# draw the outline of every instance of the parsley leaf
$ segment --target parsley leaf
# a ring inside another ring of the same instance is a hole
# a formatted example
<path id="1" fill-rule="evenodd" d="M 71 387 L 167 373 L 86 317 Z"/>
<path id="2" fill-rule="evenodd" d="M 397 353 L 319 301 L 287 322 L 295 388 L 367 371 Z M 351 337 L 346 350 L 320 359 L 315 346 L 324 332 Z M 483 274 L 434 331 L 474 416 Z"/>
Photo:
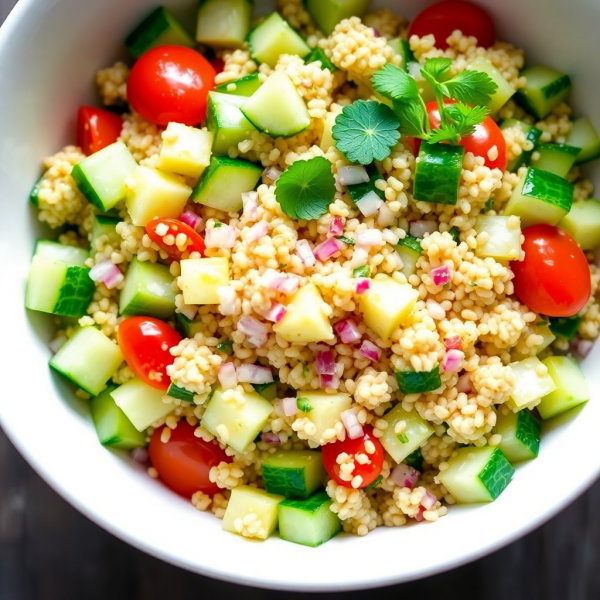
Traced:
<path id="1" fill-rule="evenodd" d="M 442 124 L 440 129 L 433 131 L 428 143 L 436 143 L 448 141 L 454 144 L 458 144 L 462 138 L 474 133 L 476 125 L 482 122 L 487 118 L 489 111 L 486 107 L 481 106 L 471 107 L 461 102 L 454 104 L 446 105 L 444 111 L 448 124 Z"/>
<path id="2" fill-rule="evenodd" d="M 333 200 L 336 192 L 334 176 L 331 169 L 331 164 L 325 157 L 316 157 L 309 160 L 299 160 L 290 165 L 277 181 L 275 194 L 283 212 L 293 219 L 311 220 L 316 219 L 327 212 L 329 205 Z"/>
<path id="3" fill-rule="evenodd" d="M 297 398 L 297 402 L 296 403 L 299 410 L 306 413 L 311 411 L 312 407 L 308 399 L 303 397 L 299 398 Z"/>
<path id="4" fill-rule="evenodd" d="M 435 87 L 439 85 L 441 79 L 448 74 L 452 65 L 452 60 L 448 58 L 432 58 L 426 60 L 421 70 L 423 76 L 431 85 Z"/>
<path id="5" fill-rule="evenodd" d="M 372 80 L 373 89 L 382 95 L 392 100 L 398 100 L 402 99 L 403 101 L 418 100 L 419 96 L 418 87 L 415 80 L 404 71 L 393 65 L 388 63 L 373 75 Z"/>
<path id="6" fill-rule="evenodd" d="M 394 111 L 400 121 L 402 133 L 408 136 L 416 137 L 422 139 L 428 139 L 429 133 L 429 122 L 426 109 L 421 100 L 420 103 L 393 101 Z"/>
<path id="7" fill-rule="evenodd" d="M 456 125 L 443 125 L 438 129 L 433 130 L 428 142 L 434 144 L 432 143 L 450 142 L 454 144 L 458 143 L 460 139 Z"/>
<path id="8" fill-rule="evenodd" d="M 218 343 L 216 349 L 217 347 L 217 350 L 229 355 L 233 354 L 233 342 L 229 340 L 227 340 Z"/>
<path id="9" fill-rule="evenodd" d="M 375 160 L 383 160 L 389 156 L 400 137 L 398 118 L 388 106 L 375 101 L 358 100 L 345 108 L 337 118 L 333 130 L 333 137 L 339 150 L 344 153 L 350 161 L 364 165 L 369 165 Z"/>
<path id="10" fill-rule="evenodd" d="M 497 84 L 485 73 L 473 70 L 465 70 L 446 82 L 444 84 L 449 96 L 454 98 L 463 103 L 474 105 L 487 105 L 498 88 Z"/>
<path id="11" fill-rule="evenodd" d="M 355 246 L 356 241 L 354 239 L 346 237 L 346 236 L 341 235 L 339 236 L 335 236 L 335 239 L 337 239 L 345 244 L 349 246 Z"/>

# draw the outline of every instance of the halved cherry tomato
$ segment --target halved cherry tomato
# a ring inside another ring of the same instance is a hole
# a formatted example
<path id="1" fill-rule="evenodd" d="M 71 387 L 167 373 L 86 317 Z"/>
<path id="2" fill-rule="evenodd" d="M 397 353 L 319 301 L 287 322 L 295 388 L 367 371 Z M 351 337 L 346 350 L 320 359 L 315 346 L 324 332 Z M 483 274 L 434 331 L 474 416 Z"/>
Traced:
<path id="1" fill-rule="evenodd" d="M 128 99 L 133 109 L 150 122 L 160 125 L 166 125 L 172 121 L 189 125 L 196 125 L 202 122 L 206 115 L 208 93 L 215 88 L 215 70 L 208 60 L 195 50 L 180 46 L 160 46 L 144 53 L 134 65 L 129 76 L 127 86 Z"/>
<path id="2" fill-rule="evenodd" d="M 466 152 L 471 152 L 473 155 L 483 157 L 485 161 L 485 165 L 491 169 L 497 168 L 504 172 L 507 164 L 506 142 L 501 130 L 489 115 L 483 122 L 477 125 L 474 133 L 461 139 L 459 145 L 463 146 Z M 441 121 L 437 103 L 434 99 L 426 104 L 430 125 L 432 129 L 439 128 Z M 413 139 L 415 154 L 418 155 L 421 143 L 421 139 Z M 489 151 L 496 145 L 497 153 L 497 157 L 492 160 L 488 155 Z M 444 103 L 448 105 L 456 102 L 450 99 L 445 99 Z"/>
<path id="3" fill-rule="evenodd" d="M 538 224 L 523 229 L 525 258 L 522 262 L 511 262 L 511 268 L 515 275 L 513 280 L 516 296 L 532 310 L 551 317 L 567 317 L 575 315 L 586 305 L 591 293 L 590 269 L 584 254 L 572 236 L 560 228 L 545 224 Z"/>
<path id="4" fill-rule="evenodd" d="M 171 436 L 168 442 L 161 442 L 162 427 L 155 431 L 150 441 L 149 450 L 150 461 L 164 483 L 175 492 L 190 499 L 194 493 L 201 491 L 208 495 L 213 495 L 221 490 L 216 484 L 211 482 L 209 478 L 209 473 L 212 467 L 217 465 L 221 462 L 231 462 L 231 460 L 215 442 L 207 442 L 194 436 L 194 427 L 190 425 L 184 420 L 180 420 L 175 429 L 171 431 Z"/>
<path id="5" fill-rule="evenodd" d="M 125 360 L 135 375 L 154 388 L 161 390 L 168 390 L 170 379 L 166 371 L 167 366 L 173 363 L 174 359 L 168 350 L 180 343 L 182 336 L 165 322 L 149 317 L 130 317 L 121 322 L 118 331 L 118 343 Z"/>
<path id="6" fill-rule="evenodd" d="M 193 252 L 199 252 L 203 257 L 206 248 L 203 238 L 190 226 L 177 219 L 165 218 L 161 218 L 152 221 L 146 225 L 146 231 L 151 240 L 160 246 L 163 251 L 167 253 L 172 260 L 179 261 Z M 185 244 L 179 243 L 178 237 L 182 234 L 186 237 Z"/>
<path id="7" fill-rule="evenodd" d="M 322 457 L 324 466 L 329 476 L 341 486 L 351 487 L 351 481 L 345 480 L 340 477 L 340 466 L 337 462 L 338 455 L 345 453 L 354 458 L 354 467 L 351 477 L 360 476 L 363 480 L 358 487 L 363 488 L 368 486 L 376 480 L 382 470 L 384 458 L 384 451 L 380 442 L 373 434 L 372 426 L 363 426 L 363 436 L 353 440 L 348 437 L 343 441 L 325 444 L 322 448 Z M 355 458 L 357 454 L 365 454 L 370 461 L 363 465 Z M 366 442 L 372 442 L 372 446 Z M 369 448 L 374 452 L 368 452 Z"/>
<path id="8" fill-rule="evenodd" d="M 122 129 L 123 122 L 121 117 L 116 114 L 102 109 L 89 106 L 81 106 L 78 111 L 77 120 L 77 144 L 82 150 L 86 156 L 90 155 L 117 141 Z"/>
<path id="9" fill-rule="evenodd" d="M 429 34 L 434 34 L 436 42 L 436 47 L 442 49 L 448 48 L 447 39 L 457 28 L 466 36 L 472 36 L 477 38 L 479 46 L 487 48 L 493 45 L 495 40 L 495 30 L 494 23 L 489 13 L 477 5 L 461 0 L 447 0 L 435 4 L 422 11 L 413 21 L 408 32 L 408 36 L 415 35 L 422 37 Z"/>
<path id="10" fill-rule="evenodd" d="M 215 70 L 216 74 L 223 72 L 225 67 L 225 62 L 220 58 L 216 57 L 210 60 L 210 64 L 212 65 Z"/>

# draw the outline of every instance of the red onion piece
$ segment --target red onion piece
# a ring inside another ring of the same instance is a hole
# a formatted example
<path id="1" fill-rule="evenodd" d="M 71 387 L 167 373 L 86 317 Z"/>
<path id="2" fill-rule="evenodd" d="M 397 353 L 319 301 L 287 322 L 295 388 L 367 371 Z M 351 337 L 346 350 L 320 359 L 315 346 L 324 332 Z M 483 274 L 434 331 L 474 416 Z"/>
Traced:
<path id="1" fill-rule="evenodd" d="M 339 336 L 343 344 L 353 344 L 361 339 L 362 335 L 359 331 L 356 323 L 349 317 L 338 322 L 334 325 L 334 329 Z"/>
<path id="2" fill-rule="evenodd" d="M 435 506 L 437 502 L 437 498 L 427 489 L 421 502 L 421 506 L 427 510 L 432 510 Z"/>
<path id="3" fill-rule="evenodd" d="M 406 487 L 412 490 L 420 477 L 420 472 L 408 465 L 403 463 L 400 463 L 394 467 L 389 477 L 389 480 L 400 487 Z"/>
<path id="4" fill-rule="evenodd" d="M 370 279 L 366 278 L 358 278 L 356 284 L 355 291 L 357 295 L 361 295 L 367 292 L 370 288 Z"/>
<path id="5" fill-rule="evenodd" d="M 235 315 L 237 311 L 236 302 L 236 291 L 232 287 L 228 286 L 221 286 L 217 288 L 217 293 L 219 297 L 220 302 L 219 306 L 219 310 L 222 315 Z"/>
<path id="6" fill-rule="evenodd" d="M 250 192 L 244 193 L 242 194 L 243 208 L 243 216 L 249 221 L 256 221 L 258 217 L 258 194 L 255 190 Z"/>
<path id="7" fill-rule="evenodd" d="M 336 374 L 330 375 L 332 374 L 324 374 L 319 376 L 320 378 L 320 383 L 321 389 L 333 388 L 337 388 L 339 385 L 339 379 Z"/>
<path id="8" fill-rule="evenodd" d="M 284 398 L 281 402 L 282 408 L 285 416 L 289 417 L 294 415 L 299 412 L 297 405 L 297 398 Z"/>
<path id="9" fill-rule="evenodd" d="M 330 238 L 318 245 L 314 250 L 314 254 L 318 260 L 322 262 L 326 261 L 334 255 L 345 247 L 344 243 L 334 238 Z"/>
<path id="10" fill-rule="evenodd" d="M 272 322 L 277 323 L 281 321 L 285 315 L 287 311 L 286 307 L 281 304 L 277 302 L 272 302 L 271 307 L 263 315 L 267 320 Z"/>
<path id="11" fill-rule="evenodd" d="M 377 193 L 373 191 L 371 191 L 358 201 L 356 202 L 356 206 L 363 215 L 363 216 L 367 217 L 371 216 L 377 212 L 381 207 L 384 203 Z"/>
<path id="12" fill-rule="evenodd" d="M 266 178 L 274 182 L 276 182 L 282 174 L 280 170 L 273 166 L 269 166 L 271 167 L 266 168 L 263 174 Z"/>
<path id="13" fill-rule="evenodd" d="M 367 247 L 382 246 L 384 243 L 383 236 L 381 231 L 377 229 L 366 229 L 357 231 L 355 236 L 356 244 L 363 247 Z"/>
<path id="14" fill-rule="evenodd" d="M 130 455 L 133 460 L 138 463 L 144 465 L 149 462 L 149 453 L 147 449 L 140 447 L 132 449 Z"/>
<path id="15" fill-rule="evenodd" d="M 281 284 L 278 291 L 287 295 L 290 295 L 296 292 L 299 286 L 300 282 L 300 277 L 296 275 L 292 274 L 288 274 L 287 276 Z"/>
<path id="16" fill-rule="evenodd" d="M 279 290 L 281 286 L 285 279 L 285 275 L 273 269 L 267 269 L 260 279 L 260 284 L 268 289 Z"/>
<path id="17" fill-rule="evenodd" d="M 263 384 L 272 383 L 274 380 L 272 372 L 270 368 L 251 364 L 242 364 L 237 369 L 237 378 L 239 382 L 254 384 Z"/>
<path id="18" fill-rule="evenodd" d="M 463 361 L 465 357 L 465 353 L 459 350 L 453 349 L 447 351 L 446 355 L 443 360 L 442 365 L 442 369 L 446 372 L 456 372 L 460 370 Z"/>
<path id="19" fill-rule="evenodd" d="M 235 366 L 233 363 L 229 362 L 221 365 L 218 372 L 218 378 L 221 385 L 224 390 L 231 389 L 236 387 L 238 383 L 238 379 Z"/>
<path id="20" fill-rule="evenodd" d="M 119 285 L 125 278 L 117 266 L 112 263 L 108 258 L 93 267 L 89 273 L 89 277 L 94 281 L 103 283 L 108 289 L 112 289 Z"/>
<path id="21" fill-rule="evenodd" d="M 359 353 L 366 358 L 374 362 L 378 362 L 381 356 L 382 350 L 372 342 L 368 340 L 364 340 L 359 350 Z"/>
<path id="22" fill-rule="evenodd" d="M 194 230 L 198 231 L 202 223 L 201 217 L 192 211 L 185 211 L 180 215 L 179 220 L 193 228 Z"/>
<path id="23" fill-rule="evenodd" d="M 205 244 L 207 248 L 231 248 L 235 245 L 236 231 L 233 227 L 226 225 L 221 225 L 220 227 L 208 229 L 205 232 Z"/>
<path id="24" fill-rule="evenodd" d="M 468 393 L 472 391 L 472 384 L 468 373 L 464 373 L 464 374 L 460 376 L 457 383 L 456 388 L 459 393 Z"/>
<path id="25" fill-rule="evenodd" d="M 354 185 L 364 183 L 368 183 L 370 179 L 367 171 L 364 166 L 353 165 L 349 166 L 339 167 L 337 172 L 338 178 L 338 182 L 343 186 Z"/>
<path id="26" fill-rule="evenodd" d="M 365 435 L 362 427 L 358 420 L 357 415 L 358 409 L 355 407 L 346 410 L 341 413 L 341 418 L 349 438 L 352 439 L 357 439 Z"/>
<path id="27" fill-rule="evenodd" d="M 455 335 L 449 337 L 445 339 L 445 346 L 447 350 L 462 350 L 462 341 L 459 335 Z"/>
<path id="28" fill-rule="evenodd" d="M 336 375 L 336 368 L 333 352 L 329 349 L 317 352 L 317 361 L 316 370 L 319 375 Z"/>
<path id="29" fill-rule="evenodd" d="M 432 221 L 417 220 L 410 223 L 409 228 L 409 233 L 414 237 L 421 239 L 428 233 L 430 234 L 437 231 L 437 224 Z"/>
<path id="30" fill-rule="evenodd" d="M 260 221 L 253 225 L 250 229 L 246 234 L 245 238 L 247 242 L 253 242 L 257 241 L 268 234 L 268 225 L 266 221 Z"/>
<path id="31" fill-rule="evenodd" d="M 273 432 L 264 432 L 261 437 L 261 441 L 266 442 L 264 443 L 275 445 L 279 445 L 282 443 L 279 435 Z"/>
<path id="32" fill-rule="evenodd" d="M 430 274 L 432 278 L 433 284 L 436 286 L 442 286 L 452 282 L 452 271 L 448 265 L 442 265 L 431 270 Z"/>
<path id="33" fill-rule="evenodd" d="M 373 29 L 374 37 L 376 38 L 380 38 L 381 36 L 381 34 L 378 29 L 374 28 Z"/>
<path id="34" fill-rule="evenodd" d="M 442 320 L 446 317 L 446 312 L 438 302 L 431 300 L 427 300 L 426 306 L 431 317 L 435 320 Z"/>
<path id="35" fill-rule="evenodd" d="M 424 519 L 423 513 L 424 513 L 426 509 L 422 506 L 420 506 L 418 512 L 414 517 L 417 522 L 421 522 L 425 520 Z"/>
<path id="36" fill-rule="evenodd" d="M 269 331 L 269 327 L 260 321 L 255 318 L 250 316 L 245 315 L 240 318 L 237 329 L 247 336 L 256 336 L 261 337 L 267 335 Z"/>
<path id="37" fill-rule="evenodd" d="M 304 239 L 300 239 L 302 240 L 298 240 L 295 246 L 295 251 L 298 256 L 304 265 L 309 266 L 314 266 L 316 263 L 316 259 L 308 241 Z"/>
<path id="38" fill-rule="evenodd" d="M 576 336 L 570 343 L 571 349 L 575 352 L 582 358 L 586 358 L 590 352 L 593 347 L 594 343 L 589 340 L 583 340 Z"/>
<path id="39" fill-rule="evenodd" d="M 67 337 L 63 334 L 61 334 L 49 342 L 48 347 L 54 355 L 60 350 L 60 349 L 67 341 Z"/>
<path id="40" fill-rule="evenodd" d="M 342 234 L 344 225 L 342 218 L 336 215 L 331 221 L 329 227 L 329 234 L 332 236 L 338 236 Z"/>

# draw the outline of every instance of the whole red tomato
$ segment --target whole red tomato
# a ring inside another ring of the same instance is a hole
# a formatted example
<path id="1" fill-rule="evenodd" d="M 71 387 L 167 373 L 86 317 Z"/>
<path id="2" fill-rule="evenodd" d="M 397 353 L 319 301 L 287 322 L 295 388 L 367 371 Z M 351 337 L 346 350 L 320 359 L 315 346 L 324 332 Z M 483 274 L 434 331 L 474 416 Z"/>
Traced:
<path id="1" fill-rule="evenodd" d="M 192 126 L 201 123 L 206 116 L 208 93 L 215 88 L 216 71 L 207 59 L 193 49 L 180 46 L 160 46 L 144 53 L 134 65 L 129 76 L 127 87 L 128 99 L 133 109 L 150 122 L 160 125 L 167 125 L 170 121 Z"/>

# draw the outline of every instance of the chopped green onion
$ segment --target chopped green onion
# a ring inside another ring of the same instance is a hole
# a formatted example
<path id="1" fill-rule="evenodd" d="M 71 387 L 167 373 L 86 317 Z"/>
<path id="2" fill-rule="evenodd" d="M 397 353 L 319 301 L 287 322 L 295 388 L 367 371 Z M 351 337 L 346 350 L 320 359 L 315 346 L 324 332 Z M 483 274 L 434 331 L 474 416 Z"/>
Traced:
<path id="1" fill-rule="evenodd" d="M 307 413 L 311 411 L 312 410 L 312 406 L 307 398 L 297 398 L 297 406 L 300 411 Z"/>
<path id="2" fill-rule="evenodd" d="M 409 442 L 409 440 L 406 434 L 401 434 L 397 436 L 398 440 L 403 444 L 405 444 Z"/>
<path id="3" fill-rule="evenodd" d="M 369 266 L 363 266 L 357 268 L 353 270 L 353 277 L 356 278 L 370 278 L 371 276 L 371 271 Z"/>
<path id="4" fill-rule="evenodd" d="M 460 239 L 459 235 L 460 233 L 457 227 L 453 226 L 448 232 L 450 234 L 457 245 L 460 243 Z"/>
<path id="5" fill-rule="evenodd" d="M 351 246 L 355 246 L 355 240 L 342 235 L 338 236 L 335 236 L 335 239 L 339 240 L 345 244 Z"/>
<path id="6" fill-rule="evenodd" d="M 227 341 L 219 342 L 217 345 L 217 350 L 224 353 L 228 355 L 232 355 L 233 353 L 233 342 L 228 340 Z"/>
<path id="7" fill-rule="evenodd" d="M 406 235 L 405 237 L 399 241 L 399 245 L 404 246 L 419 253 L 422 253 L 422 247 L 419 239 L 415 237 L 410 235 Z"/>

